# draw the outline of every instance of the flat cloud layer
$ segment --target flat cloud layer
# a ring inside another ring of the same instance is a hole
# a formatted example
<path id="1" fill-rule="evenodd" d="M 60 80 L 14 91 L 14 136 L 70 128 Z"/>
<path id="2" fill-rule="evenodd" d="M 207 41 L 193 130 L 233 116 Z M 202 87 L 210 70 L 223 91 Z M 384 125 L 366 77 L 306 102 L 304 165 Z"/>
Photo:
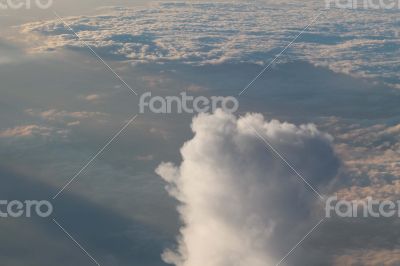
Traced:
<path id="1" fill-rule="evenodd" d="M 282 123 L 276 120 L 266 121 L 262 115 L 250 114 L 238 119 L 234 116 L 218 110 L 215 114 L 202 114 L 193 120 L 192 128 L 195 134 L 194 138 L 186 143 L 181 150 L 182 164 L 177 167 L 170 163 L 162 163 L 156 171 L 168 184 L 168 192 L 180 202 L 179 212 L 183 223 L 178 239 L 179 245 L 177 252 L 168 250 L 163 255 L 164 261 L 179 266 L 249 266 L 258 266 L 273 265 L 282 258 L 285 254 L 318 220 L 314 212 L 318 198 L 285 164 L 265 147 L 255 132 L 267 139 L 276 148 L 284 153 L 300 172 L 304 173 L 310 183 L 318 190 L 326 193 L 338 171 L 338 160 L 331 146 L 331 137 L 318 131 L 313 124 L 297 126 L 287 123 Z"/>
<path id="2" fill-rule="evenodd" d="M 291 3 L 269 1 L 265 2 L 252 1 L 248 3 L 159 3 L 145 9 L 129 8 L 115 8 L 102 15 L 64 18 L 65 20 L 80 37 L 95 49 L 100 55 L 118 60 L 132 60 L 136 62 L 156 62 L 175 61 L 198 65 L 205 64 L 215 64 L 225 62 L 248 62 L 266 64 L 288 44 L 321 12 L 322 14 L 285 53 L 292 59 L 307 60 L 315 64 L 326 66 L 336 71 L 366 77 L 377 78 L 395 86 L 400 80 L 400 73 L 398 63 L 400 41 L 397 26 L 398 10 L 357 9 L 353 10 L 333 8 L 321 11 L 325 6 L 325 1 L 310 1 Z M 87 49 L 81 41 L 58 19 L 25 24 L 21 28 L 22 32 L 30 34 L 34 33 L 42 38 L 33 49 L 37 51 L 50 51 L 60 48 L 79 50 Z"/>

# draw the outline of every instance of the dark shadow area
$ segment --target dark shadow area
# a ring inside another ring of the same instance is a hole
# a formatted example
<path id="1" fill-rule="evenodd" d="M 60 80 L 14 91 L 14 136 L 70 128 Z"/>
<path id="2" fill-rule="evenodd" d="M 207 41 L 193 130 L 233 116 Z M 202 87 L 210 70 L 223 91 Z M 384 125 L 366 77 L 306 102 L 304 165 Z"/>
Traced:
<path id="1" fill-rule="evenodd" d="M 170 245 L 171 236 L 163 235 L 150 227 L 128 219 L 113 211 L 94 204 L 78 196 L 65 193 L 58 199 L 54 201 L 54 215 L 48 218 L 0 218 L 1 238 L 1 251 L 0 255 L 2 262 L 7 261 L 16 265 L 91 265 L 92 261 L 52 222 L 52 218 L 56 218 L 59 223 L 84 247 L 98 260 L 101 265 L 141 265 L 158 266 L 165 265 L 161 260 L 160 255 L 165 247 Z M 0 176 L 2 183 L 0 190 L 1 199 L 8 200 L 49 200 L 56 189 L 45 184 L 37 182 L 8 170 L 0 169 Z"/>

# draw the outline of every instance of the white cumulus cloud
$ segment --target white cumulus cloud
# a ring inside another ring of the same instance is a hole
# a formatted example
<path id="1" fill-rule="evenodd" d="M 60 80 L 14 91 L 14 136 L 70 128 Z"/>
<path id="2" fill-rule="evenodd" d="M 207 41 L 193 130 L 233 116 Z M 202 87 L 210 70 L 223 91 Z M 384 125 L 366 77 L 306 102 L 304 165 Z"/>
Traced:
<path id="1" fill-rule="evenodd" d="M 256 266 L 275 265 L 283 256 L 318 220 L 314 212 L 319 198 L 283 162 L 267 149 L 255 133 L 254 129 L 285 155 L 316 189 L 323 193 L 327 193 L 330 185 L 335 178 L 338 168 L 338 160 L 331 146 L 332 139 L 329 135 L 319 132 L 313 124 L 297 126 L 275 120 L 266 121 L 262 115 L 252 113 L 240 118 L 219 110 L 214 114 L 201 114 L 193 120 L 192 128 L 194 133 L 194 138 L 185 143 L 181 150 L 182 162 L 178 167 L 170 163 L 162 163 L 156 171 L 167 183 L 168 192 L 181 203 L 178 209 L 183 224 L 178 237 L 178 247 L 176 251 L 168 250 L 162 255 L 165 262 L 179 266 Z"/>

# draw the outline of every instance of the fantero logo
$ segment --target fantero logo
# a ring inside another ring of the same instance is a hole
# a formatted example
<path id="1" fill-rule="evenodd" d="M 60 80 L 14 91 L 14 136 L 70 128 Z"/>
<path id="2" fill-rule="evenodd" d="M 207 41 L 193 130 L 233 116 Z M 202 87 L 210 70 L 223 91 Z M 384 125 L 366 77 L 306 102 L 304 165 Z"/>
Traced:
<path id="1" fill-rule="evenodd" d="M 50 8 L 53 4 L 53 0 L 0 0 L 0 10 L 11 10 L 28 9 L 37 8 L 42 9 L 46 9 Z"/>
<path id="2" fill-rule="evenodd" d="M 325 0 L 325 4 L 327 9 L 331 8 L 350 9 L 399 9 L 400 7 L 400 0 Z"/>
<path id="3" fill-rule="evenodd" d="M 21 201 L 17 200 L 10 201 L 6 200 L 0 200 L 0 218 L 18 218 L 23 217 L 30 218 L 34 216 L 43 218 L 47 218 L 52 214 L 53 210 L 53 206 L 49 201 L 43 200 L 42 201 L 32 200 Z"/>
<path id="4" fill-rule="evenodd" d="M 217 109 L 221 109 L 228 113 L 233 113 L 237 111 L 239 107 L 239 101 L 233 96 L 226 97 L 218 96 L 204 97 L 206 96 L 189 96 L 184 92 L 177 96 L 168 96 L 164 97 L 158 96 L 152 96 L 152 92 L 148 92 L 141 95 L 139 105 L 140 109 L 140 113 L 145 113 L 147 111 L 157 114 L 168 114 L 175 113 L 180 114 L 185 113 L 189 114 L 200 113 L 215 112 Z"/>

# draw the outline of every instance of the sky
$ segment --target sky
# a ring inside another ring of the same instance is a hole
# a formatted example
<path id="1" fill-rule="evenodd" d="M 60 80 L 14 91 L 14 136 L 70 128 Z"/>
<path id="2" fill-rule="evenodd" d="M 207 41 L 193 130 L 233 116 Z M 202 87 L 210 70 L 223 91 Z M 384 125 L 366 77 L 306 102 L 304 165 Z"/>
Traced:
<path id="1" fill-rule="evenodd" d="M 326 197 L 333 195 L 349 200 L 375 199 L 397 201 L 400 187 L 400 76 L 398 59 L 400 51 L 399 9 L 341 8 L 335 5 L 327 9 L 324 1 L 212 1 L 56 0 L 49 8 L 0 9 L 0 200 L 49 200 L 55 209 L 49 218 L 0 218 L 0 264 L 12 266 L 33 265 L 185 266 L 370 265 L 400 265 L 398 218 L 326 218 L 324 211 Z M 206 113 L 158 113 L 147 108 L 145 112 L 140 111 L 141 97 L 149 92 L 160 99 L 187 94 L 196 97 L 232 97 L 238 101 L 238 110 L 232 114 L 218 108 Z"/>

